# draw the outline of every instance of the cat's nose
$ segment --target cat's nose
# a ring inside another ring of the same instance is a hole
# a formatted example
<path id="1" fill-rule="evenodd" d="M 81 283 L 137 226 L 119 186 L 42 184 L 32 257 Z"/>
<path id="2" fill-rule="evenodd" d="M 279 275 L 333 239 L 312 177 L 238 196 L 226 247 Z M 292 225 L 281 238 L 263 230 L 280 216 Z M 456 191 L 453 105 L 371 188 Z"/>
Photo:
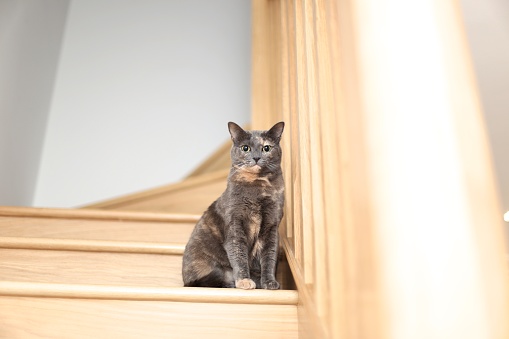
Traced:
<path id="1" fill-rule="evenodd" d="M 260 159 L 260 157 L 253 157 L 253 161 L 254 159 L 256 164 Z"/>

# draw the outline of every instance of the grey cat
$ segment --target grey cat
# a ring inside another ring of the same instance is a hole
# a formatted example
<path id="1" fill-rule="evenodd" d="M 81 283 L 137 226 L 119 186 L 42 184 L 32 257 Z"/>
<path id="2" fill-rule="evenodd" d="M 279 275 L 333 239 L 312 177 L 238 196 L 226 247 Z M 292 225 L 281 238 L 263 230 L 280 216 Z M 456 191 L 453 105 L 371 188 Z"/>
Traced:
<path id="1" fill-rule="evenodd" d="M 277 123 L 269 131 L 246 131 L 231 121 L 228 125 L 233 143 L 231 150 L 232 164 L 225 192 L 214 202 L 210 205 L 196 225 L 186 246 L 183 257 L 183 266 L 182 270 L 184 286 L 205 287 L 233 287 L 245 289 L 263 288 L 268 289 L 280 289 L 275 277 L 278 254 L 278 227 L 283 215 L 284 197 L 284 183 L 280 164 L 282 152 L 279 143 L 284 127 L 284 122 Z"/>

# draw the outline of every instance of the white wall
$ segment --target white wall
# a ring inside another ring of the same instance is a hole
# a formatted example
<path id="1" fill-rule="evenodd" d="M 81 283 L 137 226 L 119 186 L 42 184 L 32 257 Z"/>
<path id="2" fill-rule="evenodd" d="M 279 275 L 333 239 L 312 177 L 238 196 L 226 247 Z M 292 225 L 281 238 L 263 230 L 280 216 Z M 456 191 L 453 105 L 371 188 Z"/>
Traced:
<path id="1" fill-rule="evenodd" d="M 480 92 L 493 152 L 502 204 L 505 211 L 509 211 L 509 0 L 461 0 L 465 23 L 477 77 Z"/>
<path id="2" fill-rule="evenodd" d="M 231 120 L 243 124 L 250 120 L 250 2 L 235 0 L 208 1 L 150 0 L 72 0 L 69 11 L 36 192 L 35 205 L 67 207 L 81 205 L 180 180 L 216 149 L 221 144 L 229 139 L 227 122 Z"/>
<path id="3" fill-rule="evenodd" d="M 50 103 L 68 4 L 67 0 L 0 0 L 0 205 L 31 205 L 36 183 L 37 173 Z"/>

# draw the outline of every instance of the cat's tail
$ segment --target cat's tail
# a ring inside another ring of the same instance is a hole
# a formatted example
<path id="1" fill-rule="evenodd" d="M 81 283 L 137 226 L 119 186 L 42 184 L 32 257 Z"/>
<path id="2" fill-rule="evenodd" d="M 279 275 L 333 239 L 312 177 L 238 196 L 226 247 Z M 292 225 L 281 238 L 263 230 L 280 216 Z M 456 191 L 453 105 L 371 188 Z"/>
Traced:
<path id="1" fill-rule="evenodd" d="M 230 274 L 226 274 L 224 270 L 219 268 L 215 268 L 208 274 L 198 279 L 188 281 L 184 281 L 184 287 L 202 287 L 223 288 L 234 288 L 235 284 L 232 277 L 230 278 Z"/>

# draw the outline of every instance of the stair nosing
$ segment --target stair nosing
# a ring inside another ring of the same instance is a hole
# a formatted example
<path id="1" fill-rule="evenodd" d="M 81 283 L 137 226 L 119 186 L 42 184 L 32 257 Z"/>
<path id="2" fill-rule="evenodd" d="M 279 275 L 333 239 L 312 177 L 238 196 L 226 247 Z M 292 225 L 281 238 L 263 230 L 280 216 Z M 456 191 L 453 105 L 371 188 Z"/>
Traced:
<path id="1" fill-rule="evenodd" d="M 44 218 L 67 219 L 94 220 L 136 221 L 159 222 L 172 222 L 195 223 L 200 219 L 201 215 L 194 214 L 161 213 L 149 212 L 117 211 L 94 209 L 76 209 L 54 208 L 40 208 L 26 207 L 0 206 L 0 216 L 26 218 Z"/>
<path id="2" fill-rule="evenodd" d="M 101 252 L 132 253 L 183 255 L 185 244 L 175 243 L 144 242 L 126 241 L 91 240 L 71 239 L 40 238 L 19 237 L 0 237 L 0 248 L 11 249 L 53 250 L 72 251 Z"/>
<path id="3" fill-rule="evenodd" d="M 0 296 L 19 297 L 69 298 L 76 299 L 97 299 L 143 301 L 160 301 L 206 303 L 247 304 L 280 305 L 291 305 L 296 306 L 298 302 L 298 292 L 294 290 L 278 290 L 274 291 L 257 289 L 253 290 L 246 290 L 231 288 L 174 287 L 146 287 L 124 286 L 44 283 L 9 281 L 0 281 Z"/>

